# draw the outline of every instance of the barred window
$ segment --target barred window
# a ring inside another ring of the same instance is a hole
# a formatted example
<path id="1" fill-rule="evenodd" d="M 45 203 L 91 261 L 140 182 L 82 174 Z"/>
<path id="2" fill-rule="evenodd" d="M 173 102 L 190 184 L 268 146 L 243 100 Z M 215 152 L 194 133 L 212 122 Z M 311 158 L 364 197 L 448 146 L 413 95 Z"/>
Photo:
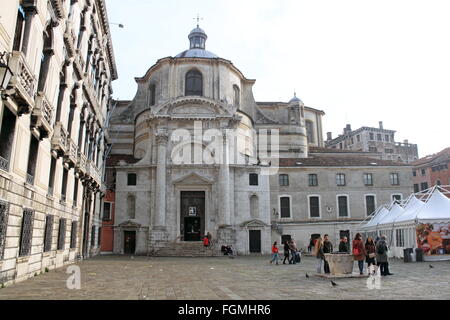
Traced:
<path id="1" fill-rule="evenodd" d="M 280 200 L 280 204 L 281 218 L 289 218 L 291 217 L 290 208 L 290 198 L 288 197 L 281 197 Z"/>
<path id="2" fill-rule="evenodd" d="M 282 186 L 289 186 L 289 175 L 285 174 L 280 174 L 279 177 L 279 185 Z"/>
<path id="3" fill-rule="evenodd" d="M 95 233 L 96 227 L 94 226 L 92 226 L 91 233 L 91 247 L 94 247 L 95 245 Z"/>
<path id="4" fill-rule="evenodd" d="M 52 236 L 53 230 L 54 216 L 50 215 L 47 215 L 46 218 L 45 228 L 44 241 L 44 252 L 46 252 L 51 251 L 52 241 L 53 237 Z"/>
<path id="5" fill-rule="evenodd" d="M 78 225 L 76 221 L 73 221 L 71 227 L 71 231 L 70 248 L 72 249 L 76 248 L 77 236 L 77 229 Z"/>
<path id="6" fill-rule="evenodd" d="M 346 184 L 345 178 L 345 174 L 336 174 L 336 182 L 337 186 L 345 186 Z"/>
<path id="7" fill-rule="evenodd" d="M 318 186 L 318 179 L 317 174 L 309 174 L 308 177 L 309 182 L 309 186 Z"/>
<path id="8" fill-rule="evenodd" d="M 27 209 L 26 208 L 23 212 L 23 217 L 22 221 L 21 232 L 19 252 L 19 256 L 26 256 L 30 255 L 31 251 L 32 237 L 34 218 L 34 211 Z"/>
<path id="9" fill-rule="evenodd" d="M 375 210 L 375 196 L 371 195 L 367 195 L 366 198 L 366 210 L 367 216 L 371 215 Z"/>
<path id="10" fill-rule="evenodd" d="M 57 250 L 63 250 L 65 249 L 65 245 L 66 227 L 66 219 L 62 218 L 60 220 L 58 235 L 58 239 Z"/>
<path id="11" fill-rule="evenodd" d="M 313 218 L 319 218 L 320 216 L 320 204 L 319 197 L 315 196 L 311 196 L 309 199 L 310 208 L 309 206 L 310 212 L 310 217 Z"/>
<path id="12" fill-rule="evenodd" d="M 4 248 L 5 244 L 7 228 L 9 211 L 9 203 L 2 201 L 0 201 L 0 260 L 3 259 Z"/>
<path id="13" fill-rule="evenodd" d="M 370 173 L 364 173 L 364 184 L 367 186 L 372 186 L 373 184 L 373 175 Z"/>
<path id="14" fill-rule="evenodd" d="M 347 196 L 339 196 L 338 199 L 338 207 L 339 217 L 348 217 L 348 201 Z"/>

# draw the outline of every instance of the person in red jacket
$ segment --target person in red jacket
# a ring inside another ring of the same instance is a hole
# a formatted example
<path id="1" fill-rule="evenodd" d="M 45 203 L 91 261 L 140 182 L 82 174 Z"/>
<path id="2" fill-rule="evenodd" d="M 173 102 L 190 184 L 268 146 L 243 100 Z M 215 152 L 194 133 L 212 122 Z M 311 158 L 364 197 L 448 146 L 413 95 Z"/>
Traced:
<path id="1" fill-rule="evenodd" d="M 279 263 L 278 264 L 279 256 L 279 251 L 277 246 L 277 242 L 275 241 L 272 247 L 272 260 L 271 258 L 270 263 L 273 263 L 273 261 L 276 261 L 277 266 Z"/>
<path id="2" fill-rule="evenodd" d="M 209 247 L 209 240 L 208 236 L 204 236 L 203 240 L 203 244 L 205 247 Z"/>
<path id="3" fill-rule="evenodd" d="M 360 271 L 360 275 L 363 275 L 364 261 L 366 257 L 366 252 L 365 247 L 363 243 L 361 234 L 357 233 L 352 243 L 352 247 L 353 247 L 352 251 L 354 258 L 355 261 L 358 261 L 358 266 Z"/>

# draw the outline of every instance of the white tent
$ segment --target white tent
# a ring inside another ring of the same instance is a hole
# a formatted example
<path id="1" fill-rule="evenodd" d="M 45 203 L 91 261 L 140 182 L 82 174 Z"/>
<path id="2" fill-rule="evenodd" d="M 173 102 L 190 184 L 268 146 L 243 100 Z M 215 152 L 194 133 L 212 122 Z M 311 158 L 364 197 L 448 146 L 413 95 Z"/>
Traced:
<path id="1" fill-rule="evenodd" d="M 369 221 L 365 221 L 361 224 L 359 229 L 372 237 L 383 234 L 387 235 L 391 246 L 389 254 L 398 257 L 403 257 L 403 249 L 417 247 L 416 228 L 421 223 L 433 224 L 441 223 L 450 225 L 450 190 L 450 186 L 436 186 L 428 190 L 411 195 L 405 203 L 399 204 L 394 202 L 388 206 L 384 205 L 379 207 Z M 450 254 L 446 257 L 450 260 Z"/>

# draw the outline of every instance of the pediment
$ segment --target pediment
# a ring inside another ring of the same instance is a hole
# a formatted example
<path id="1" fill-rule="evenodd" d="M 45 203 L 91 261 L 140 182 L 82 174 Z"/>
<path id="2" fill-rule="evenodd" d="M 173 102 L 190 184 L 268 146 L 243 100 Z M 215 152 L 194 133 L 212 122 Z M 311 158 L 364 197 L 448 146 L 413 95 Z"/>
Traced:
<path id="1" fill-rule="evenodd" d="M 208 178 L 200 175 L 196 173 L 191 173 L 187 175 L 173 181 L 174 184 L 193 185 L 202 185 L 209 184 L 207 185 L 214 183 L 214 180 Z"/>
<path id="2" fill-rule="evenodd" d="M 244 222 L 240 224 L 240 226 L 245 228 L 254 227 L 268 227 L 270 226 L 261 220 L 259 219 L 253 219 Z"/>
<path id="3" fill-rule="evenodd" d="M 128 221 L 125 221 L 119 224 L 119 227 L 126 228 L 140 228 L 141 226 L 142 225 L 138 223 L 131 220 L 126 220 Z"/>
<path id="4" fill-rule="evenodd" d="M 207 118 L 228 117 L 232 117 L 234 113 L 232 109 L 222 102 L 203 97 L 181 97 L 167 102 L 154 110 L 153 113 L 156 116 L 160 116 L 178 118 Z"/>

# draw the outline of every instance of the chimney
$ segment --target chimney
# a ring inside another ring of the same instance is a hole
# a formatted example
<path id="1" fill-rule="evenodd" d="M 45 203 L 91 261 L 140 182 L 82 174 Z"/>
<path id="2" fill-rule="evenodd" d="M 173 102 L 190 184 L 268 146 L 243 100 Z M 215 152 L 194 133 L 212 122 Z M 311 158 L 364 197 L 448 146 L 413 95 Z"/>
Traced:
<path id="1" fill-rule="evenodd" d="M 351 132 L 352 130 L 351 129 L 351 125 L 349 124 L 347 124 L 346 127 L 347 132 Z"/>
<path id="2" fill-rule="evenodd" d="M 381 120 L 379 123 L 379 129 L 383 129 L 383 123 Z"/>
<path id="3" fill-rule="evenodd" d="M 409 144 L 409 140 L 407 139 L 405 139 L 404 142 L 405 145 Z"/>
<path id="4" fill-rule="evenodd" d="M 327 141 L 328 141 L 332 140 L 332 132 L 327 132 Z"/>

